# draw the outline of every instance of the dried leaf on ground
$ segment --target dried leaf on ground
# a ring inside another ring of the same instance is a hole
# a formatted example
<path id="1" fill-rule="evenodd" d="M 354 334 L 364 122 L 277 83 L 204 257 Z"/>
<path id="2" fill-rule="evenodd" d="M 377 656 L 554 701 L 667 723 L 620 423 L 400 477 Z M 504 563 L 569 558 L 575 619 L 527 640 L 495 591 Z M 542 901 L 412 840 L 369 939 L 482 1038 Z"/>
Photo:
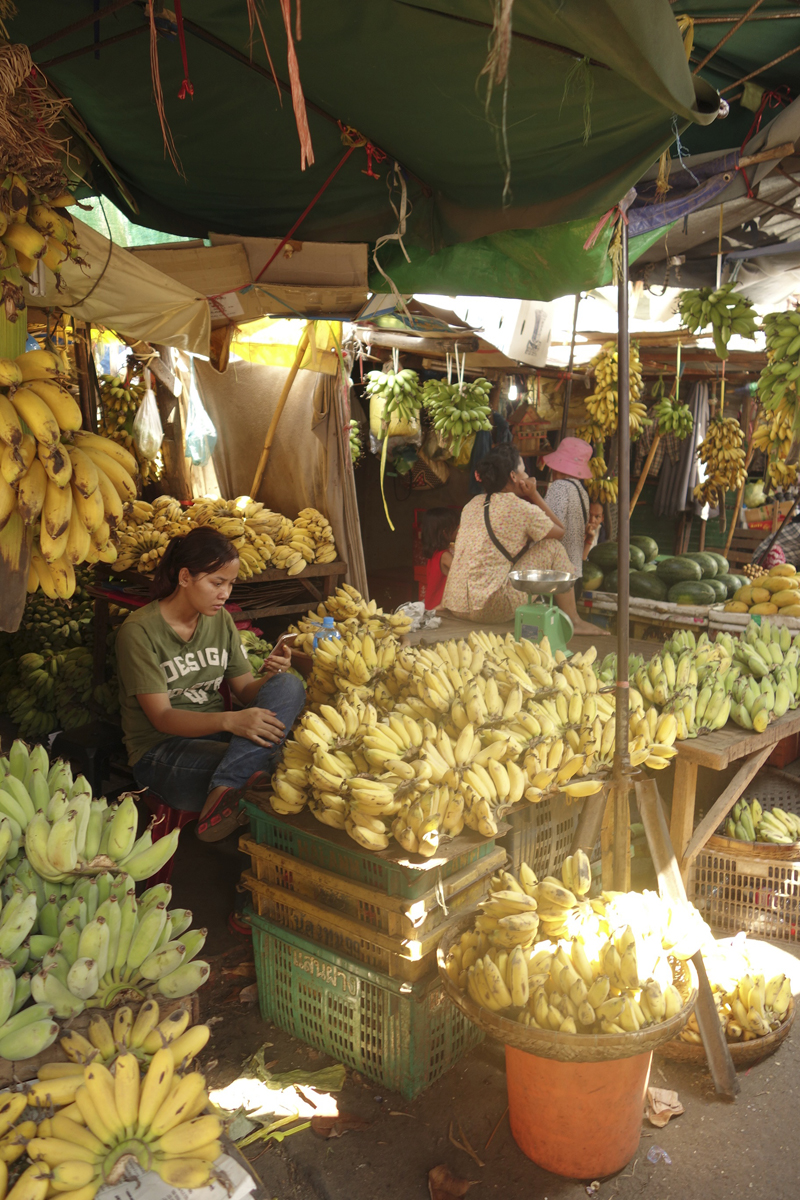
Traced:
<path id="1" fill-rule="evenodd" d="M 248 1004 L 256 1004 L 258 1001 L 258 995 L 257 984 L 252 984 L 240 990 L 238 997 L 240 1002 Z"/>
<path id="2" fill-rule="evenodd" d="M 466 1180 L 454 1175 L 446 1165 L 442 1164 L 431 1169 L 428 1176 L 429 1193 L 432 1200 L 455 1200 L 464 1196 L 470 1187 L 479 1181 Z"/>
<path id="3" fill-rule="evenodd" d="M 311 1129 L 315 1136 L 324 1139 L 339 1137 L 349 1131 L 360 1131 L 369 1127 L 371 1123 L 352 1114 L 346 1113 L 340 1113 L 335 1116 L 315 1116 L 311 1118 Z"/>
<path id="4" fill-rule="evenodd" d="M 685 1110 L 679 1100 L 677 1091 L 652 1087 L 648 1087 L 647 1094 L 646 1116 L 652 1125 L 660 1128 L 665 1126 L 673 1116 L 681 1115 Z"/>

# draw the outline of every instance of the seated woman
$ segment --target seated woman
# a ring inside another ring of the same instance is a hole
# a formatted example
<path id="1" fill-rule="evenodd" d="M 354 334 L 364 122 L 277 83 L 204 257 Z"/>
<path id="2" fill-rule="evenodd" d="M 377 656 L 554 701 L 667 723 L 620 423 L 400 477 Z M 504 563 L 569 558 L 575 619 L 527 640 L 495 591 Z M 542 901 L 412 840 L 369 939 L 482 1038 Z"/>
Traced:
<path id="1" fill-rule="evenodd" d="M 473 498 L 463 509 L 453 557 L 441 606 L 460 618 L 476 622 L 499 623 L 511 620 L 517 607 L 528 602 L 528 595 L 514 588 L 508 578 L 509 570 L 555 570 L 575 574 L 568 554 L 561 544 L 565 529 L 538 493 L 535 480 L 528 477 L 519 452 L 512 444 L 504 444 L 492 450 L 479 464 L 476 473 L 486 495 Z M 605 632 L 578 618 L 573 590 L 555 597 L 556 603 L 570 617 L 576 634 L 596 635 Z"/>
<path id="2" fill-rule="evenodd" d="M 129 616 L 120 628 L 116 644 L 122 723 L 130 763 L 137 784 L 154 792 L 170 807 L 199 812 L 198 837 L 207 841 L 221 840 L 242 823 L 239 804 L 246 790 L 267 782 L 280 757 L 281 748 L 306 700 L 302 680 L 286 672 L 291 664 L 290 653 L 271 654 L 255 679 L 244 654 L 233 619 L 224 607 L 240 569 L 237 550 L 227 537 L 212 528 L 200 527 L 171 540 L 158 567 L 152 587 L 153 601 Z M 232 695 L 245 707 L 225 712 L 219 686 L 227 679 Z"/>

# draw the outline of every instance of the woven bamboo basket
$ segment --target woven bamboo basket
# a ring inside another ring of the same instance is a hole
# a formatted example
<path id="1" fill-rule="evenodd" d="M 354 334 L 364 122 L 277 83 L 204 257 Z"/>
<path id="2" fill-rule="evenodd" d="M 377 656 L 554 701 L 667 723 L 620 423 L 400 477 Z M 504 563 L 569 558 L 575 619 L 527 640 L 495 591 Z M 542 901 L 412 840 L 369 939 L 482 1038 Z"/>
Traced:
<path id="1" fill-rule="evenodd" d="M 796 1006 L 792 999 L 785 1019 L 778 1029 L 763 1037 L 746 1042 L 729 1042 L 728 1045 L 734 1065 L 738 1068 L 749 1067 L 772 1055 L 789 1035 L 796 1016 Z M 706 1053 L 703 1044 L 687 1042 L 678 1037 L 660 1047 L 657 1052 L 660 1056 L 673 1061 L 694 1063 L 700 1065 L 706 1063 Z"/>
<path id="2" fill-rule="evenodd" d="M 567 1062 L 603 1062 L 632 1057 L 659 1049 L 663 1044 L 677 1037 L 693 1010 L 697 995 L 688 965 L 681 964 L 682 970 L 674 981 L 685 1001 L 683 1008 L 675 1016 L 664 1022 L 630 1034 L 567 1034 L 530 1027 L 483 1008 L 460 990 L 447 973 L 445 966 L 449 952 L 464 931 L 472 926 L 475 916 L 474 912 L 454 924 L 441 940 L 437 953 L 437 963 L 440 977 L 449 997 L 464 1014 L 486 1034 L 506 1044 L 536 1056 Z"/>
<path id="3" fill-rule="evenodd" d="M 744 799 L 750 800 L 756 795 L 766 810 L 777 806 L 800 816 L 800 778 L 774 768 L 763 768 L 745 790 Z M 715 851 L 738 859 L 749 858 L 769 861 L 800 862 L 800 842 L 782 845 L 759 841 L 748 842 L 730 838 L 720 833 L 715 833 L 704 846 L 704 850 Z"/>

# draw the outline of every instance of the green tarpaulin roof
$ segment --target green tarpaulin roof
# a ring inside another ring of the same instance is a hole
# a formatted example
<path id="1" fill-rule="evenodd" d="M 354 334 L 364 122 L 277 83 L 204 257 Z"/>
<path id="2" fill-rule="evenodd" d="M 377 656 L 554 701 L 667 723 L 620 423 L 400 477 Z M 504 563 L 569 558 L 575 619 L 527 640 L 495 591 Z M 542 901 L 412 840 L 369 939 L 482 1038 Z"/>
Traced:
<path id="1" fill-rule="evenodd" d="M 515 0 L 507 92 L 498 84 L 487 121 L 479 77 L 487 55 L 494 5 L 483 0 L 302 0 L 302 38 L 296 49 L 316 162 L 303 173 L 290 95 L 278 98 L 258 32 L 251 41 L 246 0 L 183 0 L 187 55 L 194 99 L 177 99 L 184 74 L 178 39 L 158 38 L 158 55 L 167 117 L 185 174 L 180 176 L 166 156 L 151 84 L 148 23 L 141 3 L 123 5 L 100 21 L 39 47 L 38 43 L 92 11 L 91 1 L 35 0 L 8 23 L 11 39 L 27 43 L 53 85 L 68 97 L 138 204 L 137 220 L 153 228 L 193 237 L 215 232 L 283 237 L 335 167 L 344 153 L 338 121 L 355 128 L 389 156 L 369 177 L 364 149 L 356 149 L 305 220 L 297 236 L 321 241 L 374 241 L 398 228 L 386 181 L 393 159 L 402 165 L 410 206 L 406 243 L 413 264 L 401 266 L 396 248 L 383 252 L 406 290 L 472 291 L 515 296 L 564 294 L 583 273 L 584 282 L 599 281 L 580 259 L 582 244 L 598 216 L 615 203 L 673 140 L 673 126 L 712 122 L 718 104 L 713 90 L 690 74 L 675 16 L 667 0 Z M 278 0 L 258 5 L 277 76 L 288 81 L 287 40 Z M 503 204 L 505 174 L 497 139 L 504 103 L 510 170 L 511 203 Z M 92 184 L 126 207 L 111 176 L 95 160 Z M 65 58 L 93 44 L 97 35 L 100 49 Z M 576 221 L 573 232 L 552 229 Z"/>

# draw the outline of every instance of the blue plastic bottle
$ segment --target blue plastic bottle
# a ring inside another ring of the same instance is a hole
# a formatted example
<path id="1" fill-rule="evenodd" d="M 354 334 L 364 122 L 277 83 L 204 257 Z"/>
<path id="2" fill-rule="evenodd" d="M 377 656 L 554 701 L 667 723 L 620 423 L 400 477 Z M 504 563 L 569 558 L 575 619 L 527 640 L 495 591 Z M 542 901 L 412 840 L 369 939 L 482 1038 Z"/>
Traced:
<path id="1" fill-rule="evenodd" d="M 316 650 L 319 641 L 323 640 L 338 639 L 342 638 L 339 631 L 335 629 L 334 622 L 334 618 L 330 616 L 323 617 L 323 625 L 319 632 L 314 635 L 313 642 L 313 648 Z"/>

